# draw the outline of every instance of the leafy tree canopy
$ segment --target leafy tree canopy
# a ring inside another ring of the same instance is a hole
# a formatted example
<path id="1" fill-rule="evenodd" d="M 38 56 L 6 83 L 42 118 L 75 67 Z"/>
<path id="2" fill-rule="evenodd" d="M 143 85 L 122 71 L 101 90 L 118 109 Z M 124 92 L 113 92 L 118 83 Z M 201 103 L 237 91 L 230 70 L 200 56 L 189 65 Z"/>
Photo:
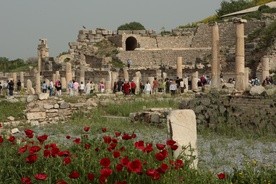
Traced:
<path id="1" fill-rule="evenodd" d="M 122 25 L 117 28 L 117 30 L 145 30 L 145 28 L 141 23 L 137 22 L 129 22 L 131 23 L 127 23 Z"/>

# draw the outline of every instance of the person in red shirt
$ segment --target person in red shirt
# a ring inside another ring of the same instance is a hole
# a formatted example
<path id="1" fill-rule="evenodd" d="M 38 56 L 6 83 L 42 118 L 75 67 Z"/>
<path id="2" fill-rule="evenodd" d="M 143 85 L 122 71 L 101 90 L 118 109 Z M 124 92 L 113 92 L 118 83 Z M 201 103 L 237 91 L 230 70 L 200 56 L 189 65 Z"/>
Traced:
<path id="1" fill-rule="evenodd" d="M 154 78 L 153 85 L 153 93 L 156 94 L 157 94 L 159 86 L 159 82 L 158 82 L 157 78 Z"/>
<path id="2" fill-rule="evenodd" d="M 131 93 L 134 95 L 135 95 L 136 85 L 134 81 L 132 80 L 130 84 L 131 89 Z"/>
<path id="3" fill-rule="evenodd" d="M 129 95 L 130 93 L 130 85 L 128 81 L 126 81 L 123 86 L 123 90 L 125 95 Z"/>

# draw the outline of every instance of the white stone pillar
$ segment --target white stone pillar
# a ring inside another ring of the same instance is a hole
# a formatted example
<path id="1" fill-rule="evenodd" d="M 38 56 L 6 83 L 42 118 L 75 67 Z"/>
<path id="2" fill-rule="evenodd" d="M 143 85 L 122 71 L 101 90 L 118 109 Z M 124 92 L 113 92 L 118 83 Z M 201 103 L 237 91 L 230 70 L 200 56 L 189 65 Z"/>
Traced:
<path id="1" fill-rule="evenodd" d="M 136 75 L 133 79 L 133 80 L 136 85 L 135 94 L 138 94 L 140 91 L 140 78 L 137 76 Z"/>
<path id="2" fill-rule="evenodd" d="M 199 80 L 198 75 L 198 71 L 197 71 L 193 73 L 192 76 L 192 90 L 198 90 L 198 78 Z"/>
<path id="3" fill-rule="evenodd" d="M 59 71 L 56 71 L 56 80 L 60 80 L 59 81 L 61 80 Z"/>
<path id="4" fill-rule="evenodd" d="M 188 77 L 184 77 L 183 82 L 184 80 L 184 84 L 186 87 L 187 88 L 183 91 L 188 91 L 189 89 L 188 81 Z"/>
<path id="5" fill-rule="evenodd" d="M 35 91 L 33 87 L 32 86 L 32 82 L 29 78 L 27 81 L 27 93 L 30 94 L 34 95 L 35 93 Z"/>
<path id="6" fill-rule="evenodd" d="M 156 76 L 157 80 L 161 80 L 162 78 L 162 71 L 158 69 L 157 71 L 156 69 Z"/>
<path id="7" fill-rule="evenodd" d="M 72 81 L 72 67 L 70 62 L 67 62 L 66 65 L 66 82 Z"/>
<path id="8" fill-rule="evenodd" d="M 129 81 L 129 77 L 128 68 L 126 67 L 123 68 L 124 79 L 125 81 Z"/>
<path id="9" fill-rule="evenodd" d="M 41 55 L 40 50 L 38 50 L 38 72 L 41 73 L 41 64 L 42 66 Z"/>
<path id="10" fill-rule="evenodd" d="M 235 68 L 236 72 L 236 76 L 235 87 L 236 90 L 241 92 L 245 90 L 244 79 L 245 58 L 245 53 L 244 34 L 244 23 L 246 23 L 246 20 L 241 19 L 237 19 L 234 23 L 236 24 L 236 56 L 235 60 L 236 64 Z"/>
<path id="11" fill-rule="evenodd" d="M 177 76 L 178 78 L 182 78 L 183 74 L 182 73 L 183 64 L 181 63 L 183 63 L 182 58 L 183 57 L 177 57 Z"/>
<path id="12" fill-rule="evenodd" d="M 18 88 L 17 87 L 17 73 L 13 72 L 15 73 L 12 73 L 13 83 L 14 81 L 14 87 Z"/>
<path id="13" fill-rule="evenodd" d="M 53 83 L 55 83 L 57 79 L 56 76 L 56 74 L 52 74 L 52 79 Z"/>
<path id="14" fill-rule="evenodd" d="M 165 72 L 163 72 L 163 79 L 165 80 L 167 77 L 167 73 Z"/>
<path id="15" fill-rule="evenodd" d="M 114 82 L 117 82 L 118 80 L 118 76 L 119 76 L 118 72 L 112 72 L 111 75 L 111 87 L 113 90 L 114 86 Z"/>
<path id="16" fill-rule="evenodd" d="M 24 72 L 20 72 L 20 76 L 21 86 L 22 90 L 24 87 Z"/>
<path id="17" fill-rule="evenodd" d="M 244 83 L 245 87 L 243 88 L 247 89 L 249 86 L 249 77 L 250 71 L 249 67 L 245 67 L 244 81 Z"/>
<path id="18" fill-rule="evenodd" d="M 267 78 L 265 77 L 269 77 L 269 69 L 270 71 L 269 62 L 269 58 L 266 56 L 265 56 L 261 59 L 262 67 L 262 81 L 260 82 L 262 82 Z"/>
<path id="19" fill-rule="evenodd" d="M 154 77 L 148 77 L 148 80 L 151 86 L 152 88 L 153 86 Z"/>
<path id="20" fill-rule="evenodd" d="M 212 27 L 212 56 L 211 73 L 211 87 L 216 89 L 220 88 L 220 81 L 221 83 L 220 76 L 220 72 L 221 74 L 220 67 L 219 50 L 219 29 L 217 23 L 215 23 Z"/>
<path id="21" fill-rule="evenodd" d="M 66 90 L 67 88 L 67 82 L 65 77 L 61 77 L 61 84 L 62 90 Z"/>
<path id="22" fill-rule="evenodd" d="M 112 76 L 112 72 L 110 71 L 108 71 L 108 75 L 107 79 L 105 83 L 105 88 L 107 93 L 111 93 L 112 92 L 111 87 Z"/>
<path id="23" fill-rule="evenodd" d="M 40 74 L 38 71 L 36 74 L 36 85 L 35 90 L 36 94 L 40 94 L 41 92 L 41 85 Z"/>

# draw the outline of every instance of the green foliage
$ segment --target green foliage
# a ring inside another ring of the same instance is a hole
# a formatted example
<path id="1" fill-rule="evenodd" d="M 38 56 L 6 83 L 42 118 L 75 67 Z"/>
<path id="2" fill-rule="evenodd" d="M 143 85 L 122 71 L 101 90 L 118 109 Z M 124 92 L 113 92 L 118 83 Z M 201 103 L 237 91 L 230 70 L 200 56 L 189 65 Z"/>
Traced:
<path id="1" fill-rule="evenodd" d="M 230 2 L 226 1 L 221 2 L 220 6 L 221 6 L 219 10 L 217 10 L 217 14 L 219 18 L 220 17 L 227 14 L 242 10 L 247 8 L 252 7 L 252 2 L 245 0 L 236 0 L 238 1 L 231 0 Z"/>
<path id="2" fill-rule="evenodd" d="M 191 23 L 189 23 L 185 25 L 179 26 L 179 28 L 193 28 L 198 27 L 197 23 L 195 22 Z"/>
<path id="3" fill-rule="evenodd" d="M 207 23 L 214 22 L 218 20 L 218 16 L 217 15 L 213 15 L 211 16 L 210 16 L 200 21 L 200 23 Z"/>
<path id="4" fill-rule="evenodd" d="M 137 22 L 129 22 L 131 23 L 127 23 L 122 25 L 117 28 L 117 30 L 145 30 L 145 28 L 141 23 Z"/>
<path id="5" fill-rule="evenodd" d="M 6 121 L 7 119 L 7 117 L 12 116 L 16 119 L 19 120 L 24 119 L 24 115 L 23 111 L 25 108 L 25 104 L 21 102 L 13 103 L 12 103 L 5 101 L 1 101 L 0 104 L 0 121 Z"/>
<path id="6" fill-rule="evenodd" d="M 24 71 L 28 69 L 29 65 L 27 62 L 22 59 L 9 60 L 8 58 L 4 57 L 0 57 L 0 71 L 3 72 L 21 71 Z"/>

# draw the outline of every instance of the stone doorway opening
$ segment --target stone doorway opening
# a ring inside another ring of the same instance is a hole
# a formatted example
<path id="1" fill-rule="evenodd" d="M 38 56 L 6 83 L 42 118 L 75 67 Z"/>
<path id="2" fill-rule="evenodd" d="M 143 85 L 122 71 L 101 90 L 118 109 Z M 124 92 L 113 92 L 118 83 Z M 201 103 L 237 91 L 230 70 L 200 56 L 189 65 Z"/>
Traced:
<path id="1" fill-rule="evenodd" d="M 126 46 L 126 51 L 132 51 L 136 49 L 137 47 L 137 42 L 136 38 L 131 36 L 132 37 L 128 37 L 125 42 Z"/>

